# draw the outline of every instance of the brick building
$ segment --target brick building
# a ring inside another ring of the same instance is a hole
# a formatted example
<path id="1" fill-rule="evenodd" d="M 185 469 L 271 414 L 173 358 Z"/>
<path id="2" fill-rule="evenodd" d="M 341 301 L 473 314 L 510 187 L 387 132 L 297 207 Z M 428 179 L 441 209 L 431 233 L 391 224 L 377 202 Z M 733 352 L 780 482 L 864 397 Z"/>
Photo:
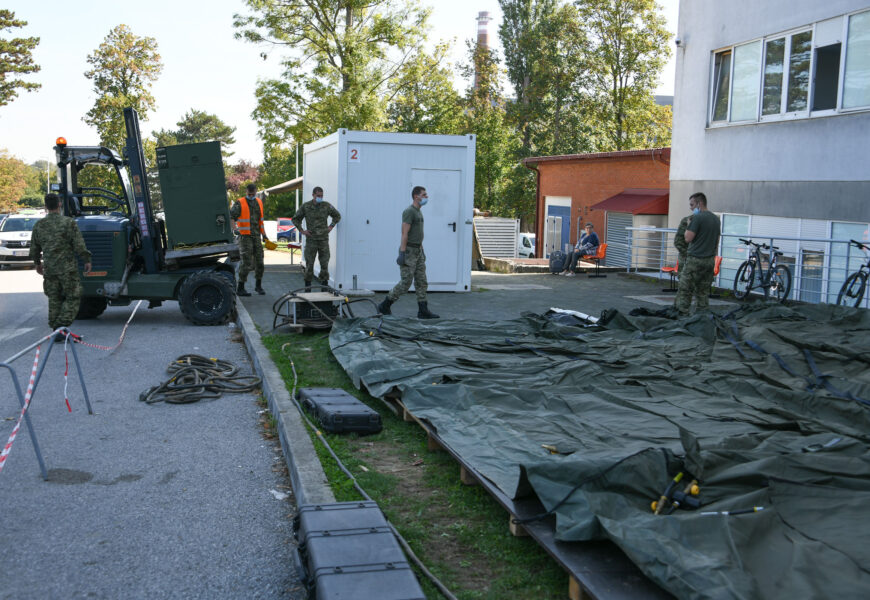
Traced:
<path id="1" fill-rule="evenodd" d="M 546 257 L 551 249 L 562 249 L 566 243 L 574 244 L 584 223 L 591 221 L 603 242 L 607 241 L 607 211 L 591 208 L 596 204 L 632 189 L 656 190 L 667 196 L 669 184 L 670 147 L 616 152 L 524 158 L 523 165 L 537 172 L 536 236 L 538 257 Z M 667 210 L 663 210 L 665 217 L 646 224 L 667 224 Z M 637 210 L 644 210 L 643 206 L 650 203 L 638 200 Z M 627 214 L 635 214 L 635 222 L 642 213 L 635 213 L 629 205 Z M 549 216 L 550 230 L 545 231 Z M 620 205 L 626 207 L 624 200 Z"/>

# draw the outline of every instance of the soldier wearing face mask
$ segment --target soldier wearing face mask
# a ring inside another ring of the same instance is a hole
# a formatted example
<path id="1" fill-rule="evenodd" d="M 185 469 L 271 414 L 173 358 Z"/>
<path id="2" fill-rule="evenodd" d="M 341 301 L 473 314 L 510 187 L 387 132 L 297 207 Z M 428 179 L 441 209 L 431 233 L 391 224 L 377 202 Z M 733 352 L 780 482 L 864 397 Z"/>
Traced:
<path id="1" fill-rule="evenodd" d="M 245 285 L 249 273 L 254 269 L 256 281 L 255 291 L 261 295 L 266 294 L 261 284 L 264 271 L 264 254 L 262 241 L 267 239 L 263 223 L 264 213 L 262 200 L 256 196 L 256 185 L 248 184 L 246 197 L 238 199 L 232 206 L 230 210 L 230 216 L 235 221 L 239 235 L 239 242 L 241 262 L 238 272 L 238 283 L 237 294 L 241 296 L 251 296 L 250 292 L 246 292 Z"/>
<path id="2" fill-rule="evenodd" d="M 292 220 L 298 231 L 307 238 L 303 255 L 305 264 L 304 280 L 306 288 L 310 288 L 314 275 L 314 262 L 319 257 L 320 269 L 318 278 L 322 285 L 328 285 L 329 277 L 328 266 L 330 257 L 329 234 L 341 218 L 340 212 L 328 202 L 323 199 L 323 189 L 319 186 L 312 189 L 312 200 L 306 202 L 301 205 Z M 333 218 L 331 224 L 326 224 L 329 217 Z M 302 229 L 303 219 L 307 228 Z"/>

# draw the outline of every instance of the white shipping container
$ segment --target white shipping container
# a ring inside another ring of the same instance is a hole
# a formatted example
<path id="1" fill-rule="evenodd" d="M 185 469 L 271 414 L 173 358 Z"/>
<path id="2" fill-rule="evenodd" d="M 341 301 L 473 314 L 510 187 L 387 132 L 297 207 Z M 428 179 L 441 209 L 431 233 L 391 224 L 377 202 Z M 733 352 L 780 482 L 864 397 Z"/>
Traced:
<path id="1" fill-rule="evenodd" d="M 340 129 L 335 133 L 304 146 L 303 198 L 308 201 L 316 185 L 324 189 L 324 198 L 341 212 L 343 219 L 330 235 L 330 285 L 340 290 L 359 288 L 388 292 L 399 280 L 399 269 L 395 262 L 401 238 L 401 217 L 403 210 L 411 204 L 411 189 L 418 185 L 426 188 L 430 201 L 421 209 L 424 217 L 424 247 L 427 264 L 427 277 L 430 291 L 471 291 L 471 257 L 475 151 L 475 136 L 369 132 Z"/>

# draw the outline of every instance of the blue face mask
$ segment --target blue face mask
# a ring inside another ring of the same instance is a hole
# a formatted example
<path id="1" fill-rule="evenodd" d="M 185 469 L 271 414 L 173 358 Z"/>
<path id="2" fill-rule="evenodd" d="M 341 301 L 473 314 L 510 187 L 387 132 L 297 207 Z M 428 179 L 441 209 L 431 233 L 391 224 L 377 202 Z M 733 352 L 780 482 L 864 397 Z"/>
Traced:
<path id="1" fill-rule="evenodd" d="M 314 199 L 315 202 L 318 203 L 322 202 L 323 200 L 322 196 L 315 196 Z"/>
<path id="2" fill-rule="evenodd" d="M 693 214 L 698 214 L 700 213 L 700 209 L 697 207 L 692 210 Z"/>
<path id="3" fill-rule="evenodd" d="M 246 198 L 251 201 L 255 199 L 255 196 L 253 195 L 247 195 Z"/>
<path id="4" fill-rule="evenodd" d="M 427 204 L 428 200 L 428 198 L 426 197 L 424 197 L 420 199 L 420 205 L 423 206 Z"/>

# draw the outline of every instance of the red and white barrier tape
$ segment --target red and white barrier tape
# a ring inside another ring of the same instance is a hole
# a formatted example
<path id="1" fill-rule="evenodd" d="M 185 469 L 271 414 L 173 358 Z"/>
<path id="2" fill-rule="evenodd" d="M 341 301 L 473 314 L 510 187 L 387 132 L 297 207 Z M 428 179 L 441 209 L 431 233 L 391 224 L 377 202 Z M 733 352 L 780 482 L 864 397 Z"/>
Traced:
<path id="1" fill-rule="evenodd" d="M 110 352 L 118 348 L 122 343 L 125 337 L 129 325 L 143 300 L 139 300 L 133 310 L 122 331 L 119 341 L 115 345 L 111 347 L 87 343 L 78 338 L 73 333 L 73 341 L 78 344 L 93 348 Z"/>
<path id="2" fill-rule="evenodd" d="M 34 387 L 37 368 L 39 360 L 40 351 L 40 347 L 37 346 L 33 365 L 28 385 L 25 396 L 25 401 L 17 422 L 9 438 L 0 455 L 0 471 L 1 473 L 11 449 L 14 441 L 18 433 L 22 421 L 29 407 Z"/>

